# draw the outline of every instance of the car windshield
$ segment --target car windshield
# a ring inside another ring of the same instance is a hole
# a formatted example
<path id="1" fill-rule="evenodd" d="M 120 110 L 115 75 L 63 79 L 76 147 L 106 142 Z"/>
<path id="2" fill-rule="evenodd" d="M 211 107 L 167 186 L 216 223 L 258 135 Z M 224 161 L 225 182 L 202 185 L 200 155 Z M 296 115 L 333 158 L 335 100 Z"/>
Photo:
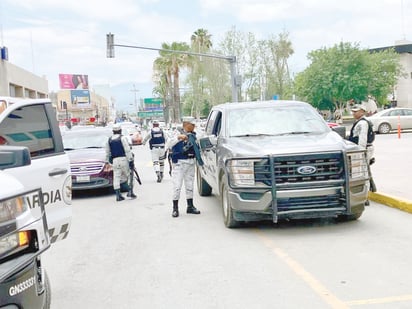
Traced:
<path id="1" fill-rule="evenodd" d="M 274 135 L 304 134 L 315 133 L 319 134 L 327 132 L 330 130 L 324 120 L 315 110 L 302 106 L 292 106 L 288 107 L 276 107 L 232 110 L 229 115 L 228 124 L 228 135 L 233 137 L 238 136 Z"/>
<path id="2" fill-rule="evenodd" d="M 111 135 L 111 131 L 93 131 L 87 132 L 82 132 L 78 131 L 67 133 L 63 135 L 63 143 L 66 150 L 70 149 L 71 150 L 77 149 L 92 148 L 104 148 L 108 140 Z"/>

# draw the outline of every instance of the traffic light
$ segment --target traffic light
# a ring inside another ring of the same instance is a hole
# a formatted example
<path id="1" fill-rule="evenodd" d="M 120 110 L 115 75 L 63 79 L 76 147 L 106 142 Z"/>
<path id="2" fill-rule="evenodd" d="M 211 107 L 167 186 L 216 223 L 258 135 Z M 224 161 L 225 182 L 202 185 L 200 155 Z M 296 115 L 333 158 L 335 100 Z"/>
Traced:
<path id="1" fill-rule="evenodd" d="M 106 36 L 107 48 L 107 58 L 113 58 L 115 57 L 114 48 L 114 34 L 110 33 L 109 32 Z"/>

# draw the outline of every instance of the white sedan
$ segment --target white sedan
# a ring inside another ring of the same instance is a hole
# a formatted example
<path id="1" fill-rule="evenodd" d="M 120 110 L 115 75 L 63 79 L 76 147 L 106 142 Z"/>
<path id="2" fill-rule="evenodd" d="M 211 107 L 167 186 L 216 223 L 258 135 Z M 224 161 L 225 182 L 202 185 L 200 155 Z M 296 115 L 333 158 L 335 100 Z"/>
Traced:
<path id="1" fill-rule="evenodd" d="M 397 130 L 399 125 L 402 130 L 408 129 L 412 129 L 412 108 L 388 108 L 390 109 L 385 109 L 374 114 L 366 118 L 372 122 L 374 131 L 383 134 L 389 133 L 393 130 Z"/>

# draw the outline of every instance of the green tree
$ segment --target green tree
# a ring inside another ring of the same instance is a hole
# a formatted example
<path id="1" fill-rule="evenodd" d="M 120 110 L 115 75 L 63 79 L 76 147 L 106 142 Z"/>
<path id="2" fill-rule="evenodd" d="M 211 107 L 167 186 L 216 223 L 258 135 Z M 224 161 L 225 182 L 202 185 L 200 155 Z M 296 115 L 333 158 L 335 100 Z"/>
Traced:
<path id="1" fill-rule="evenodd" d="M 380 53 L 371 54 L 365 49 L 361 49 L 358 43 L 341 43 L 330 48 L 325 48 L 313 51 L 308 54 L 308 58 L 311 63 L 304 71 L 298 74 L 295 79 L 295 88 L 296 92 L 300 98 L 309 102 L 319 109 L 342 110 L 348 101 L 353 99 L 357 101 L 365 100 L 369 94 L 377 98 L 381 98 L 389 93 L 401 72 L 401 68 L 398 56 L 394 51 L 388 51 Z"/>
<path id="2" fill-rule="evenodd" d="M 199 119 L 201 113 L 200 112 L 202 104 L 208 100 L 205 94 L 205 63 L 207 66 L 211 59 L 201 56 L 193 57 L 191 68 L 190 66 L 191 71 L 188 80 L 191 85 L 192 94 L 190 102 L 191 104 L 190 115 L 194 116 Z M 193 52 L 205 54 L 205 53 L 209 53 L 212 46 L 211 36 L 206 29 L 198 29 L 192 34 L 191 39 L 191 49 Z"/>
<path id="3" fill-rule="evenodd" d="M 269 98 L 276 94 L 280 95 L 280 99 L 284 99 L 291 95 L 292 80 L 291 79 L 288 63 L 288 59 L 292 56 L 294 52 L 291 41 L 289 39 L 289 32 L 284 31 L 277 36 L 271 36 L 266 40 L 260 42 L 260 48 L 262 59 L 262 64 L 264 69 L 266 82 L 267 88 L 266 86 L 265 97 Z"/>
<path id="4" fill-rule="evenodd" d="M 157 90 L 162 91 L 165 99 L 166 109 L 168 110 L 170 117 L 170 121 L 175 122 L 179 122 L 181 117 L 180 94 L 180 84 L 179 80 L 181 68 L 188 66 L 190 62 L 190 58 L 187 53 L 190 49 L 187 43 L 183 42 L 173 42 L 172 44 L 162 43 L 161 49 L 163 50 L 159 51 L 160 57 L 156 58 L 154 63 L 154 67 L 157 77 Z M 170 90 L 170 100 L 167 94 Z"/>

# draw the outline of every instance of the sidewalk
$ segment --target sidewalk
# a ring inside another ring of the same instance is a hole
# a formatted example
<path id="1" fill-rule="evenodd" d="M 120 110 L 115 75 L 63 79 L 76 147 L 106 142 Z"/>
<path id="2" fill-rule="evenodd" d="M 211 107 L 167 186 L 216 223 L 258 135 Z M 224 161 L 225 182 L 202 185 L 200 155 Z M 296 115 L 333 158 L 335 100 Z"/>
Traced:
<path id="1" fill-rule="evenodd" d="M 369 197 L 372 201 L 403 210 L 412 213 L 412 188 L 411 183 L 412 161 L 412 132 L 402 133 L 399 139 L 396 133 L 385 135 L 377 135 L 374 142 L 376 163 L 371 166 L 371 170 L 377 189 L 377 193 L 370 192 Z"/>

